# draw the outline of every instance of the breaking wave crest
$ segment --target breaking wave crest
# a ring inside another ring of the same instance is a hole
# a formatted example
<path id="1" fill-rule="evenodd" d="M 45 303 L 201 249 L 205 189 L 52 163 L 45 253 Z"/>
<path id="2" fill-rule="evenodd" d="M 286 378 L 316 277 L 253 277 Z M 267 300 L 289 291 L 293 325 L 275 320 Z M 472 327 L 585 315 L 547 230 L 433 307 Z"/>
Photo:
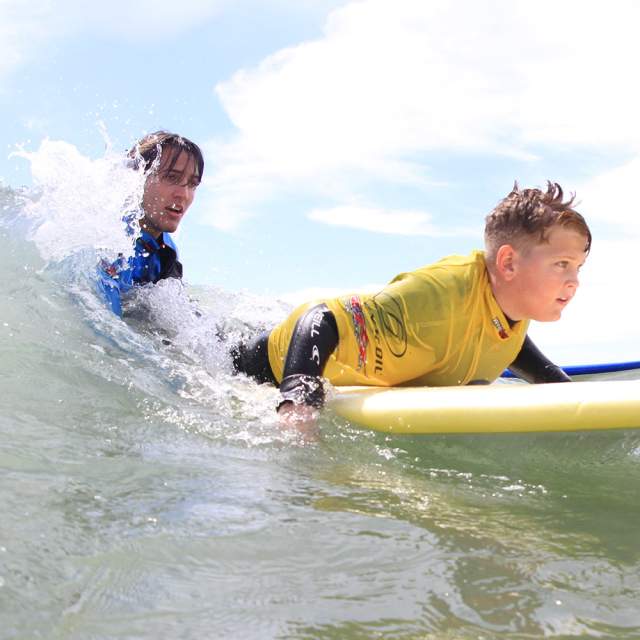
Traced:
<path id="1" fill-rule="evenodd" d="M 88 398 L 97 417 L 103 412 L 112 415 L 114 428 L 119 424 L 118 403 L 144 416 L 142 423 L 158 420 L 215 437 L 256 443 L 276 441 L 283 437 L 275 423 L 275 390 L 232 375 L 228 348 L 244 335 L 266 328 L 283 318 L 289 308 L 283 303 L 211 287 L 192 287 L 174 279 L 139 288 L 127 303 L 124 322 L 109 311 L 95 289 L 95 268 L 99 258 L 132 253 L 132 241 L 122 221 L 123 207 L 138 200 L 144 177 L 124 166 L 120 157 L 108 152 L 98 160 L 88 160 L 67 143 L 44 141 L 36 153 L 21 153 L 31 164 L 35 188 L 17 191 L 3 186 L 0 192 L 0 233 L 3 241 L 1 294 L 6 306 L 1 327 L 7 354 L 23 375 L 8 380 L 17 399 L 48 418 L 49 403 L 37 399 L 44 389 L 57 389 L 49 401 L 64 407 L 63 415 L 77 415 Z"/>

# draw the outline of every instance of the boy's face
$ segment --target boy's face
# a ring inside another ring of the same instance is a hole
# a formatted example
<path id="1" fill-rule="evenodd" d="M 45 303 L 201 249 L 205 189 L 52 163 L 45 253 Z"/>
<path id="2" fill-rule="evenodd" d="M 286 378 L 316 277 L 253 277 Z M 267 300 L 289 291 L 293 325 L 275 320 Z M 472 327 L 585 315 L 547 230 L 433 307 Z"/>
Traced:
<path id="1" fill-rule="evenodd" d="M 162 156 L 160 165 L 157 172 L 147 178 L 144 190 L 143 203 L 144 216 L 141 222 L 143 228 L 156 237 L 162 232 L 174 232 L 178 227 L 182 218 L 192 203 L 196 188 L 200 182 L 194 158 L 186 152 L 172 149 L 168 149 Z M 171 170 L 167 171 L 175 153 L 179 153 Z"/>
<path id="2" fill-rule="evenodd" d="M 525 252 L 516 251 L 513 259 L 514 273 L 512 283 L 516 298 L 515 302 L 521 317 L 512 320 L 529 319 L 543 322 L 559 320 L 563 310 L 574 296 L 579 285 L 578 273 L 587 256 L 585 250 L 586 238 L 575 230 L 555 226 L 549 233 L 548 242 L 536 245 Z"/>

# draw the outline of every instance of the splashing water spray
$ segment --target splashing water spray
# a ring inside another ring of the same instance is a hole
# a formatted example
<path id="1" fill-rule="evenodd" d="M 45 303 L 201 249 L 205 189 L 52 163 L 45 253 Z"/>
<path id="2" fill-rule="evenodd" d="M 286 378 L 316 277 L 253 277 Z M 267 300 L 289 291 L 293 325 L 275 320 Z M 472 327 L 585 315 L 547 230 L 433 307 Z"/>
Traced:
<path id="1" fill-rule="evenodd" d="M 41 256 L 48 261 L 58 261 L 85 249 L 97 250 L 107 258 L 114 258 L 120 253 L 127 257 L 133 254 L 135 236 L 129 235 L 123 217 L 129 217 L 136 225 L 141 215 L 140 207 L 145 179 L 145 171 L 133 169 L 123 154 L 113 152 L 110 142 L 106 139 L 106 148 L 103 157 L 93 160 L 83 156 L 75 146 L 67 142 L 44 139 L 36 151 L 30 152 L 20 148 L 11 155 L 26 159 L 30 164 L 34 186 L 33 199 L 27 202 L 24 212 L 30 221 L 29 239 L 35 243 Z"/>

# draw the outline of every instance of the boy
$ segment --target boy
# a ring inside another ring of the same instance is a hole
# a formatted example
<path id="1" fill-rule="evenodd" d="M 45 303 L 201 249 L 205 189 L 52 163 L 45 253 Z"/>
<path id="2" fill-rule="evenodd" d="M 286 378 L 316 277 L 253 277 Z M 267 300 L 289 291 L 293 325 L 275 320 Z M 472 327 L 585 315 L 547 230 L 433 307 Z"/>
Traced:
<path id="1" fill-rule="evenodd" d="M 578 273 L 591 247 L 591 233 L 583 217 L 572 208 L 574 197 L 564 203 L 561 185 L 547 183 L 547 190 L 514 188 L 485 219 L 485 251 L 475 251 L 468 257 L 452 256 L 412 272 L 400 274 L 378 293 L 348 296 L 302 305 L 273 330 L 247 345 L 238 345 L 233 354 L 235 368 L 264 382 L 279 384 L 281 398 L 277 409 L 285 419 L 308 421 L 324 401 L 323 376 L 335 385 L 412 386 L 440 386 L 490 383 L 507 367 L 529 382 L 551 382 L 570 381 L 567 375 L 544 357 L 526 335 L 529 320 L 556 321 L 578 288 Z"/>
<path id="2" fill-rule="evenodd" d="M 182 265 L 178 259 L 177 248 L 169 234 L 175 232 L 194 199 L 196 189 L 202 179 L 204 162 L 201 150 L 195 143 L 176 134 L 164 131 L 157 131 L 142 138 L 127 154 L 135 168 L 142 168 L 147 173 L 142 202 L 143 216 L 140 220 L 140 234 L 136 241 L 134 254 L 127 262 L 121 257 L 112 264 L 102 261 L 98 269 L 98 286 L 114 313 L 122 317 L 121 295 L 137 284 L 155 283 L 164 278 L 182 278 Z"/>

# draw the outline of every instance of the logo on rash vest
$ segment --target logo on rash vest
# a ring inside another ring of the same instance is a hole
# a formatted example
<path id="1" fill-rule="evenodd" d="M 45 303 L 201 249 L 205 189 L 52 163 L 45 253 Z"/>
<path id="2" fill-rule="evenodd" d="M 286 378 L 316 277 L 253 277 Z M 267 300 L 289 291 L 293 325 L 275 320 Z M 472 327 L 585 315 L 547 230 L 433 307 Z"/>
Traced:
<path id="1" fill-rule="evenodd" d="M 351 296 L 345 303 L 345 309 L 351 316 L 356 340 L 358 347 L 358 369 L 362 369 L 366 365 L 367 359 L 367 348 L 369 341 L 368 335 L 366 329 L 365 318 L 360 300 L 358 296 Z"/>
<path id="2" fill-rule="evenodd" d="M 125 270 L 128 266 L 128 264 L 125 260 L 124 255 L 120 253 L 115 261 L 110 265 L 106 259 L 102 258 L 100 262 L 100 267 L 110 276 L 115 279 L 119 278 L 120 273 Z"/>
<path id="3" fill-rule="evenodd" d="M 494 317 L 493 319 L 492 317 L 492 322 L 497 330 L 498 334 L 501 339 L 508 339 L 509 336 L 503 325 L 498 317 Z"/>

